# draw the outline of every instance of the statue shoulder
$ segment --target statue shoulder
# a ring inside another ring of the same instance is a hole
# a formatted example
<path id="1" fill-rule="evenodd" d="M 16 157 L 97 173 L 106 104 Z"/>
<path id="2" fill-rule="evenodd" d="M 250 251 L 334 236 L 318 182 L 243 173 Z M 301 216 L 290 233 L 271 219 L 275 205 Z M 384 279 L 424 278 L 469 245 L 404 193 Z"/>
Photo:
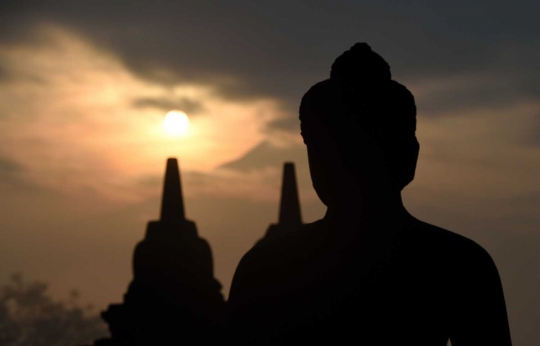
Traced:
<path id="1" fill-rule="evenodd" d="M 303 265 L 302 261 L 316 248 L 323 231 L 319 220 L 313 223 L 303 225 L 297 229 L 285 234 L 279 236 L 261 240 L 250 250 L 244 255 L 236 269 L 231 287 L 230 296 L 233 301 L 235 296 L 246 296 L 246 291 L 260 291 L 283 282 L 289 276 L 294 277 L 294 275 Z"/>
<path id="2" fill-rule="evenodd" d="M 412 229 L 412 237 L 414 242 L 427 249 L 428 251 L 440 254 L 446 258 L 452 266 L 459 270 L 464 270 L 468 267 L 477 267 L 493 270 L 495 265 L 489 253 L 479 244 L 473 240 L 467 237 L 451 231 L 426 223 L 422 221 L 416 220 Z"/>

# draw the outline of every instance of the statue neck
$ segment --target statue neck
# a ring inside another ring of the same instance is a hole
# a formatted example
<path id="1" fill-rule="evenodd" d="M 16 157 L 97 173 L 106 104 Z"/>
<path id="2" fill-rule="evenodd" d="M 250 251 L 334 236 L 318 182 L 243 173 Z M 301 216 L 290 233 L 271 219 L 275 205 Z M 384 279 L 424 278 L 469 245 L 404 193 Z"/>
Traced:
<path id="1" fill-rule="evenodd" d="M 329 205 L 325 217 L 331 224 L 352 225 L 357 226 L 362 228 L 377 225 L 385 224 L 402 220 L 405 216 L 409 215 L 402 203 L 401 193 L 397 193 L 388 195 L 383 198 L 362 198 L 346 201 L 342 201 L 333 205 Z"/>

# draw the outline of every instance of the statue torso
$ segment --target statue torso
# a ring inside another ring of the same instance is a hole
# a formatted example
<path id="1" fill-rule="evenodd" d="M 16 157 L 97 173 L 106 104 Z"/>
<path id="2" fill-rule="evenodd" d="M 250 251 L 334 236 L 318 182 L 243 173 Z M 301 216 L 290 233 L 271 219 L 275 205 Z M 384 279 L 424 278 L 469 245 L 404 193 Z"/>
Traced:
<path id="1" fill-rule="evenodd" d="M 413 341 L 415 345 L 446 345 L 450 315 L 456 266 L 455 251 L 467 246 L 468 239 L 411 218 L 408 222 L 395 224 L 392 229 L 372 229 L 357 237 L 342 237 L 323 220 L 307 225 L 302 229 L 266 243 L 260 243 L 247 254 L 237 269 L 230 296 L 230 306 L 232 311 L 231 328 L 244 330 L 245 344 L 258 343 L 263 338 L 269 344 L 295 345 L 302 344 L 344 344 L 353 342 L 360 345 L 388 345 Z"/>

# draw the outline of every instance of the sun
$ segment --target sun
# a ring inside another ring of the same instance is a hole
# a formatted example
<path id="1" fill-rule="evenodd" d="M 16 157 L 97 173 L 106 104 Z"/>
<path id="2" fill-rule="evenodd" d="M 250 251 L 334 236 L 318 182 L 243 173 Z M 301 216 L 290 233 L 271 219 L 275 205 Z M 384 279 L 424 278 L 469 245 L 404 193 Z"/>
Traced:
<path id="1" fill-rule="evenodd" d="M 189 127 L 189 120 L 187 114 L 181 111 L 173 110 L 167 113 L 164 120 L 163 124 L 163 128 L 166 133 L 172 136 L 177 137 L 186 135 L 188 131 Z"/>

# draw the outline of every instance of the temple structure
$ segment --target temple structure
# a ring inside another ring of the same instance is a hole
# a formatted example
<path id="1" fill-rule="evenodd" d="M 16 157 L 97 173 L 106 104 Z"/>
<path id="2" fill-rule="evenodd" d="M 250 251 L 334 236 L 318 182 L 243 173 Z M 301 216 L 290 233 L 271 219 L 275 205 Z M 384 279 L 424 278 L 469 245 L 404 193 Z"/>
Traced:
<path id="1" fill-rule="evenodd" d="M 296 176 L 294 163 L 285 161 L 283 169 L 283 174 L 280 205 L 279 210 L 278 223 L 270 225 L 265 235 L 265 238 L 272 238 L 295 230 L 302 226 L 302 220 Z"/>
<path id="2" fill-rule="evenodd" d="M 146 236 L 135 248 L 133 259 L 133 278 L 124 297 L 123 303 L 110 305 L 102 314 L 103 319 L 108 323 L 112 338 L 95 341 L 95 346 L 130 345 L 184 344 L 217 345 L 222 343 L 225 337 L 222 328 L 226 312 L 220 284 L 213 276 L 213 263 L 211 249 L 207 242 L 198 236 L 195 223 L 186 219 L 180 174 L 177 159 L 169 158 L 167 163 L 162 196 L 160 220 L 148 222 Z M 269 226 L 264 239 L 275 237 L 291 232 L 302 226 L 302 221 L 294 163 L 286 162 L 284 168 L 278 222 Z"/>
<path id="3" fill-rule="evenodd" d="M 163 191 L 160 221 L 149 221 L 145 238 L 135 248 L 133 259 L 133 278 L 122 304 L 112 304 L 101 316 L 108 323 L 112 338 L 98 341 L 94 345 L 146 345 L 169 344 L 218 344 L 223 337 L 221 327 L 225 311 L 225 306 L 220 283 L 213 277 L 213 261 L 210 247 L 204 239 L 198 237 L 195 223 L 186 219 L 178 163 L 176 159 L 170 158 L 167 162 Z"/>

